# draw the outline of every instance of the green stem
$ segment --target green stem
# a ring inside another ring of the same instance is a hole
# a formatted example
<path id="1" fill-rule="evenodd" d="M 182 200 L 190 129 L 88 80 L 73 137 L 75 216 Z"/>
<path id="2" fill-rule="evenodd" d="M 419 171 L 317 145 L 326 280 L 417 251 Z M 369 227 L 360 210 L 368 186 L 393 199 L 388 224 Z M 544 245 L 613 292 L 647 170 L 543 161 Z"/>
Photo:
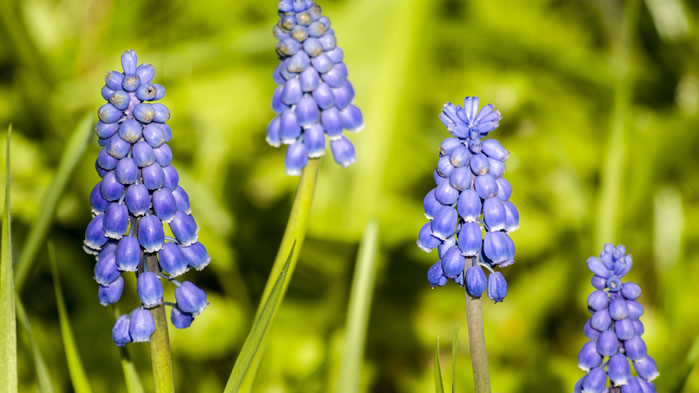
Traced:
<path id="1" fill-rule="evenodd" d="M 288 267 L 287 276 L 283 283 L 279 300 L 272 314 L 270 327 L 279 308 L 282 303 L 301 251 L 304 242 L 309 214 L 320 164 L 320 159 L 311 159 L 303 170 L 288 222 L 277 254 L 266 284 L 255 318 L 259 316 L 268 300 L 275 283 L 281 272 L 289 255 L 290 250 L 295 247 Z M 248 372 L 241 390 L 246 393 L 252 391 L 252 386 L 264 352 L 266 340 L 266 335 L 260 346 L 257 354 Z"/>
<path id="2" fill-rule="evenodd" d="M 166 314 L 164 304 L 162 304 L 150 310 L 155 320 L 156 329 L 150 340 L 150 344 L 155 391 L 157 393 L 174 393 L 174 377 L 171 352 L 170 348 Z M 158 262 L 154 254 L 147 255 L 147 263 L 149 271 L 158 271 Z"/>
<path id="3" fill-rule="evenodd" d="M 468 329 L 469 341 L 473 370 L 475 387 L 475 393 L 490 393 L 490 388 L 487 358 L 483 325 L 482 308 L 480 298 L 473 298 L 466 291 L 466 309 Z"/>

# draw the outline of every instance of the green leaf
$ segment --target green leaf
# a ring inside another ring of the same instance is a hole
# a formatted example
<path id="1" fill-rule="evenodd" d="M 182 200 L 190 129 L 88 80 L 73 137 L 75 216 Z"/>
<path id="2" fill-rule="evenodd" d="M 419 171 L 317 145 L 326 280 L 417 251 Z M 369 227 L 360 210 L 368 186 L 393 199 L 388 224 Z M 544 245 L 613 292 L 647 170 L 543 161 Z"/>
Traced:
<path id="1" fill-rule="evenodd" d="M 54 284 L 56 301 L 58 310 L 62 338 L 69 372 L 74 391 L 77 393 L 91 393 L 92 391 L 85 373 L 77 348 L 63 297 L 53 244 L 49 243 L 48 250 L 49 258 Z"/>
<path id="2" fill-rule="evenodd" d="M 459 324 L 457 321 L 455 328 L 453 340 L 452 345 L 452 393 L 455 393 L 456 377 L 456 367 L 457 349 L 459 329 Z"/>
<path id="3" fill-rule="evenodd" d="M 440 364 L 439 351 L 439 338 L 438 336 L 435 344 L 434 365 L 434 369 L 435 391 L 437 393 L 444 393 L 444 389 L 443 384 Z"/>
<path id="4" fill-rule="evenodd" d="M 16 309 L 17 319 L 25 334 L 23 335 L 25 343 L 32 351 L 32 356 L 37 377 L 40 393 L 54 393 L 52 382 L 44 359 L 34 338 L 30 323 L 23 306 L 19 298 L 16 298 Z"/>
<path id="5" fill-rule="evenodd" d="M 129 354 L 128 349 L 124 346 L 119 348 L 121 364 L 126 386 L 127 393 L 143 393 L 144 391 L 143 387 L 138 374 Z M 118 306 L 114 305 L 114 313 L 115 321 L 120 316 L 120 312 Z"/>
<path id="6" fill-rule="evenodd" d="M 10 193 L 10 142 L 12 129 L 11 125 L 8 129 L 6 149 L 6 180 L 4 210 L 2 221 L 2 232 L 0 244 L 0 310 L 3 310 L 0 317 L 0 365 L 0 384 L 7 393 L 16 393 L 18 388 L 16 323 L 15 314 L 15 293 L 13 276 L 11 234 Z"/>
<path id="7" fill-rule="evenodd" d="M 31 269 L 36 260 L 37 251 L 44 245 L 44 240 L 52 222 L 58 202 L 66 187 L 77 165 L 85 151 L 93 129 L 94 114 L 90 113 L 85 115 L 73 131 L 52 182 L 42 200 L 42 208 L 37 219 L 33 223 L 16 265 L 17 274 L 15 280 L 16 292 L 20 293 Z"/>
<path id="8" fill-rule="evenodd" d="M 696 364 L 699 359 L 699 335 L 697 335 L 692 346 L 687 354 L 686 358 L 678 377 L 674 385 L 670 391 L 672 393 L 682 393 L 688 380 L 691 373 Z"/>
<path id="9" fill-rule="evenodd" d="M 337 393 L 354 393 L 359 391 L 361 379 L 360 372 L 373 293 L 376 274 L 376 263 L 378 251 L 378 223 L 372 219 L 365 229 L 358 256 L 353 279 L 346 324 L 347 324 L 345 337 L 344 352 L 337 387 Z"/>
<path id="10" fill-rule="evenodd" d="M 225 388 L 223 393 L 229 393 L 238 392 L 245 376 L 253 361 L 267 330 L 281 297 L 282 290 L 284 283 L 294 251 L 296 244 L 295 242 L 291 245 L 291 250 L 281 271 L 261 311 L 255 319 L 250 332 L 244 343 Z"/>

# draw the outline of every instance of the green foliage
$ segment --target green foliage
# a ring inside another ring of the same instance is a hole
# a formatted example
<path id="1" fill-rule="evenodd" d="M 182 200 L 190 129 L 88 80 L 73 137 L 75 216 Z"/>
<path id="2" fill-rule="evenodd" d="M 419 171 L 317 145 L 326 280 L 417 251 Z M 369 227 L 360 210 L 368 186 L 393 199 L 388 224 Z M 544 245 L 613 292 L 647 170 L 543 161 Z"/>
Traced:
<path id="1" fill-rule="evenodd" d="M 58 311 L 60 326 L 62 340 L 69 372 L 73 388 L 76 393 L 91 393 L 92 391 L 79 354 L 64 299 L 60 279 L 53 243 L 49 243 L 48 252 L 54 286 L 56 303 Z"/>
<path id="2" fill-rule="evenodd" d="M 24 309 L 19 299 L 16 299 L 16 313 L 17 319 L 24 332 L 24 340 L 27 346 L 31 348 L 33 362 L 40 393 L 53 393 L 54 391 L 50 375 L 46 363 L 36 342 L 32 330 L 31 325 Z"/>
<path id="3" fill-rule="evenodd" d="M 223 393 L 231 393 L 238 392 L 251 365 L 265 336 L 266 331 L 270 324 L 281 299 L 284 284 L 294 252 L 295 245 L 294 241 L 285 263 L 282 267 L 281 271 L 260 312 L 255 319 L 250 332 L 243 345 L 232 370 L 227 384 Z"/>
<path id="4" fill-rule="evenodd" d="M 84 153 L 93 130 L 94 125 L 93 114 L 83 116 L 73 132 L 64 151 L 53 181 L 42 200 L 39 216 L 33 224 L 22 249 L 17 265 L 17 273 L 15 281 L 17 292 L 21 291 L 39 250 L 43 245 L 57 206 L 58 202 Z"/>
<path id="5" fill-rule="evenodd" d="M 415 237 L 423 222 L 422 199 L 432 186 L 439 142 L 449 135 L 436 117 L 445 101 L 459 102 L 465 95 L 479 95 L 484 103 L 493 103 L 505 117 L 493 135 L 511 152 L 506 176 L 514 188 L 512 199 L 521 212 L 521 229 L 513 234 L 518 263 L 504 270 L 510 289 L 504 304 L 482 303 L 493 392 L 570 391 L 582 373 L 577 367 L 577 352 L 584 342 L 585 300 L 591 288 L 584 260 L 599 251 L 604 233 L 625 244 L 635 260 L 630 279 L 642 285 L 646 342 L 660 369 L 658 391 L 671 391 L 699 328 L 699 314 L 694 311 L 699 269 L 699 144 L 698 4 L 681 0 L 637 1 L 637 22 L 625 25 L 623 0 L 591 1 L 319 0 L 345 54 L 358 105 L 365 114 L 366 129 L 347 137 L 356 143 L 358 163 L 342 170 L 327 155 L 322 160 L 304 243 L 280 309 L 268 331 L 254 391 L 329 392 L 336 386 L 345 346 L 346 316 L 358 244 L 369 217 L 377 217 L 380 229 L 381 266 L 377 274 L 361 368 L 366 392 L 427 392 L 433 389 L 434 336 L 450 337 L 456 320 L 465 325 L 463 290 L 453 285 L 431 291 L 426 282 L 426 270 L 438 257 L 415 248 Z M 172 147 L 181 184 L 189 193 L 202 240 L 213 258 L 210 267 L 190 278 L 208 292 L 212 305 L 185 331 L 171 331 L 177 391 L 221 393 L 232 368 L 227 359 L 236 359 L 253 321 L 286 226 L 298 180 L 283 175 L 283 152 L 264 143 L 265 127 L 274 115 L 269 106 L 274 87 L 271 74 L 277 64 L 271 27 L 276 23 L 275 1 L 176 0 L 171 2 L 0 0 L 0 124 L 12 123 L 12 226 L 17 258 L 25 258 L 27 240 L 47 210 L 41 201 L 57 178 L 64 155 L 78 160 L 54 209 L 47 234 L 54 240 L 64 279 L 64 301 L 73 321 L 74 337 L 95 391 L 126 392 L 119 375 L 120 358 L 111 341 L 112 315 L 98 304 L 93 273 L 94 259 L 80 250 L 89 215 L 88 194 L 99 179 L 93 167 L 99 148 L 93 136 L 81 158 L 65 151 L 85 112 L 94 114 L 103 101 L 99 93 L 105 71 L 119 68 L 119 54 L 131 47 L 157 68 L 156 81 L 168 89 L 163 103 L 171 109 Z M 21 299 L 56 388 L 70 384 L 53 296 L 49 267 L 40 251 L 25 281 Z M 21 345 L 18 357 L 20 390 L 37 390 L 31 347 Z M 148 345 L 129 345 L 132 367 L 150 386 Z M 468 350 L 460 352 L 456 381 L 462 392 L 473 386 Z M 127 275 L 122 308 L 136 307 L 135 280 Z M 689 367 L 684 392 L 699 391 L 699 369 Z M 621 57 L 629 61 L 625 85 L 618 86 Z M 616 124 L 621 124 L 623 147 L 612 141 Z M 5 172 L 5 151 L 0 151 L 0 174 Z M 628 29 L 628 43 L 621 46 L 623 29 Z M 290 242 L 280 256 L 285 262 Z M 2 174 L 0 189 L 8 182 Z"/>
<path id="6" fill-rule="evenodd" d="M 0 362 L 3 366 L 0 370 L 0 385 L 7 389 L 8 393 L 17 392 L 18 386 L 16 322 L 15 317 L 15 295 L 12 262 L 12 246 L 10 200 L 10 144 L 12 129 L 11 124 L 8 129 L 6 141 L 6 166 L 5 175 L 6 183 L 4 195 L 4 211 L 2 219 L 2 230 L 0 244 L 0 308 L 2 312 L 0 316 Z"/>

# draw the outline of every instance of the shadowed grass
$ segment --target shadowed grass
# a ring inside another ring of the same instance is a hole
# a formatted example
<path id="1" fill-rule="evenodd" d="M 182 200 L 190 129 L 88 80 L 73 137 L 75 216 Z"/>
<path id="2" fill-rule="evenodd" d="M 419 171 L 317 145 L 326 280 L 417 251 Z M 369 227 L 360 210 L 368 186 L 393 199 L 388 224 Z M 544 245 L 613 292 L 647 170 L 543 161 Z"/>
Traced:
<path id="1" fill-rule="evenodd" d="M 40 393 L 53 393 L 54 391 L 50 375 L 44 359 L 35 340 L 30 323 L 22 304 L 18 297 L 15 302 L 17 319 L 24 332 L 23 336 L 26 346 L 31 349 L 34 366 L 38 384 L 38 389 Z"/>

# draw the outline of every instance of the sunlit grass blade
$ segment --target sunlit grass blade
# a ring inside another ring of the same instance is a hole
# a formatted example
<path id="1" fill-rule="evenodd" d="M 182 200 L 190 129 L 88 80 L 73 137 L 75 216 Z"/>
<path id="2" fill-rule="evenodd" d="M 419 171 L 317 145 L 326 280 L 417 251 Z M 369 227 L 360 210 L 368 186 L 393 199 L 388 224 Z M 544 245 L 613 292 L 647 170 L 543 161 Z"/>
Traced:
<path id="1" fill-rule="evenodd" d="M 458 343 L 459 325 L 458 321 L 455 328 L 453 340 L 452 345 L 452 393 L 455 393 L 456 379 L 456 367 L 457 349 Z"/>
<path id="2" fill-rule="evenodd" d="M 364 349 L 376 273 L 376 265 L 378 250 L 378 223 L 373 219 L 366 227 L 360 247 L 353 279 L 346 324 L 344 351 L 337 388 L 337 393 L 354 393 L 359 392 L 361 380 L 361 363 Z"/>
<path id="3" fill-rule="evenodd" d="M 49 243 L 48 252 L 49 250 L 49 260 L 54 283 L 56 301 L 59 315 L 60 328 L 69 372 L 74 391 L 77 393 L 91 393 L 92 391 L 82 363 L 77 348 L 63 297 L 53 244 Z"/>
<path id="4" fill-rule="evenodd" d="M 16 300 L 16 309 L 17 319 L 24 332 L 24 343 L 31 349 L 39 391 L 41 393 L 54 393 L 52 382 L 46 364 L 37 344 L 36 344 L 30 323 L 19 297 Z"/>
<path id="5" fill-rule="evenodd" d="M 434 365 L 434 370 L 435 392 L 438 393 L 444 393 L 442 377 L 439 354 L 440 353 L 439 348 L 439 338 L 438 336 L 435 344 Z"/>
<path id="6" fill-rule="evenodd" d="M 124 377 L 127 393 L 143 393 L 144 391 L 141 381 L 129 354 L 128 350 L 126 346 L 118 348 L 120 355 L 120 360 Z M 113 306 L 114 312 L 114 318 L 117 319 L 121 314 L 117 305 Z"/>
<path id="7" fill-rule="evenodd" d="M 8 129 L 6 147 L 6 181 L 4 203 L 4 213 L 2 219 L 2 231 L 0 245 L 0 310 L 4 310 L 0 315 L 0 366 L 0 386 L 8 393 L 16 393 L 18 388 L 16 323 L 15 314 L 15 295 L 12 260 L 11 229 L 10 198 L 10 187 L 11 183 L 10 172 L 10 143 L 12 129 L 11 125 Z"/>
<path id="8" fill-rule="evenodd" d="M 682 393 L 689 378 L 696 364 L 699 360 L 699 335 L 697 335 L 692 346 L 687 354 L 686 358 L 678 377 L 676 379 L 674 386 L 670 389 L 670 393 Z"/>
<path id="9" fill-rule="evenodd" d="M 45 238 L 54 216 L 57 205 L 77 164 L 85 151 L 93 128 L 94 120 L 94 114 L 90 113 L 84 116 L 73 131 L 53 180 L 42 200 L 42 207 L 38 217 L 33 223 L 25 243 L 22 249 L 16 264 L 16 271 L 15 284 L 17 293 L 20 293 L 35 261 L 39 249 L 43 246 Z"/>
<path id="10" fill-rule="evenodd" d="M 245 376 L 253 361 L 272 319 L 274 313 L 280 300 L 283 286 L 296 245 L 295 241 L 291 246 L 291 250 L 271 291 L 261 311 L 255 319 L 252 326 L 251 330 L 242 347 L 225 388 L 223 393 L 229 393 L 238 392 Z"/>

